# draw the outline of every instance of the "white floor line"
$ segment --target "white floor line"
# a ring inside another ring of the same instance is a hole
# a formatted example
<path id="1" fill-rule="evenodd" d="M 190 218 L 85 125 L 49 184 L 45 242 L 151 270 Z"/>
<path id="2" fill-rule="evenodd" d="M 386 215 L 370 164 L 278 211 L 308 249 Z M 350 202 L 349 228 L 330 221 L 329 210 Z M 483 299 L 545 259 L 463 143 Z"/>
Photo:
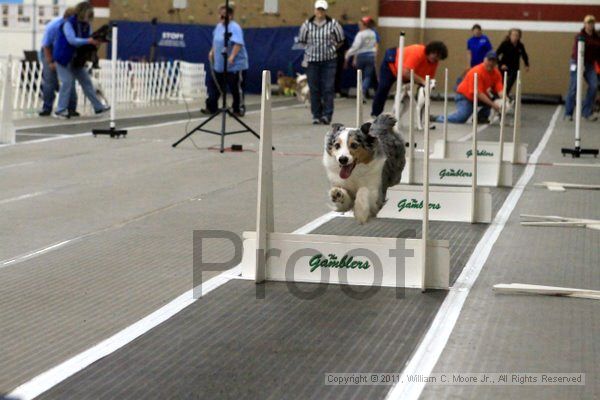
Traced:
<path id="1" fill-rule="evenodd" d="M 0 144 L 0 148 L 6 147 L 19 146 L 47 142 L 58 140 L 70 139 L 78 137 L 86 136 L 90 136 L 93 134 L 90 132 L 84 132 L 86 133 L 74 134 L 57 134 L 51 137 L 40 139 L 33 140 L 29 141 L 18 142 L 14 144 Z"/>
<path id="2" fill-rule="evenodd" d="M 11 164 L 4 165 L 0 166 L 0 170 L 5 169 L 17 167 L 32 164 L 33 164 L 37 161 L 29 161 L 27 162 L 23 162 Z"/>
<path id="3" fill-rule="evenodd" d="M 21 385 L 8 394 L 7 398 L 24 400 L 33 399 L 61 382 L 102 358 L 116 351 L 170 318 L 196 301 L 193 296 L 194 290 L 189 290 L 156 311 L 105 340 L 77 355 L 50 369 Z M 205 295 L 230 280 L 229 275 L 241 272 L 241 268 L 238 266 L 208 280 L 197 288 Z"/>
<path id="4" fill-rule="evenodd" d="M 72 242 L 80 239 L 81 237 L 70 239 L 64 241 L 58 242 L 40 249 L 29 252 L 30 253 L 23 254 L 11 259 L 0 261 L 0 269 L 7 267 L 14 264 L 19 263 L 38 256 L 49 252 L 57 249 Z"/>
<path id="5" fill-rule="evenodd" d="M 558 106 L 552 117 L 547 129 L 530 159 L 531 164 L 527 165 L 516 186 L 512 189 L 500 210 L 482 237 L 454 285 L 447 295 L 428 331 L 404 369 L 399 383 L 392 387 L 386 398 L 390 399 L 415 400 L 419 398 L 425 386 L 425 382 L 408 382 L 407 376 L 429 376 L 443 351 L 457 321 L 465 301 L 469 293 L 484 265 L 493 247 L 521 196 L 527 184 L 534 174 L 537 162 L 552 134 L 561 111 L 561 106 Z"/>
<path id="6" fill-rule="evenodd" d="M 33 399 L 43 393 L 102 358 L 108 356 L 167 320 L 198 300 L 193 295 L 195 290 L 201 292 L 203 296 L 233 279 L 237 279 L 241 273 L 241 264 L 233 268 L 223 272 L 198 286 L 184 293 L 164 306 L 112 336 L 24 383 L 8 394 L 6 398 L 25 400 Z M 309 232 L 328 221 L 336 217 L 337 213 L 329 212 L 293 232 L 293 233 L 304 234 Z"/>
<path id="7" fill-rule="evenodd" d="M 456 140 L 459 142 L 464 142 L 472 138 L 472 132 L 469 133 Z M 490 124 L 485 124 L 478 128 L 477 133 L 479 134 L 490 126 Z"/>
<path id="8" fill-rule="evenodd" d="M 43 191 L 35 192 L 18 196 L 12 198 L 8 198 L 3 200 L 0 200 L 0 205 L 18 201 L 38 196 L 49 193 L 55 191 L 53 190 L 45 190 L 47 191 Z"/>

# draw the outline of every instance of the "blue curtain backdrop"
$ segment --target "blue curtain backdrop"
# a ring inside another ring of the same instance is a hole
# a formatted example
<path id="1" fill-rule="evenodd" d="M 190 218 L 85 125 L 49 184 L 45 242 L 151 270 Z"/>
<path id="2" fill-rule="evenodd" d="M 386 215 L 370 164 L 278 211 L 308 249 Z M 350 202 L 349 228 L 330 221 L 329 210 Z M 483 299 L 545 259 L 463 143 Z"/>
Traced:
<path id="1" fill-rule="evenodd" d="M 211 46 L 213 26 L 180 24 L 160 24 L 153 25 L 149 22 L 139 22 L 117 21 L 119 33 L 118 58 L 125 60 L 149 60 L 152 43 L 157 43 L 155 60 L 159 61 L 179 59 L 190 62 L 203 62 L 208 68 L 208 60 L 207 56 Z M 277 77 L 277 72 L 281 71 L 288 75 L 293 75 L 297 72 L 303 72 L 301 65 L 303 50 L 296 48 L 295 41 L 300 27 L 292 27 L 264 28 L 244 28 L 244 33 L 250 64 L 247 82 L 247 91 L 251 93 L 260 93 L 261 87 L 261 73 L 263 69 L 268 69 L 272 72 L 273 82 Z M 342 87 L 355 87 L 355 72 L 351 69 L 344 71 L 342 79 Z M 351 44 L 358 29 L 356 25 L 346 25 L 344 29 L 348 43 Z M 110 46 L 107 46 L 108 57 L 110 57 Z"/>

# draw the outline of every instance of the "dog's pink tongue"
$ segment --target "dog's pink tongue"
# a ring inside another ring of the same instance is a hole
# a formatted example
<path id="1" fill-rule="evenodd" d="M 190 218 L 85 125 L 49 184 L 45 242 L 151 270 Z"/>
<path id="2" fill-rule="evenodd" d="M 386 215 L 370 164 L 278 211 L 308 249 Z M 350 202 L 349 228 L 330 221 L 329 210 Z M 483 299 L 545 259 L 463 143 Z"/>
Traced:
<path id="1" fill-rule="evenodd" d="M 354 167 L 354 164 L 350 165 L 345 165 L 341 167 L 340 174 L 339 174 L 342 179 L 346 179 L 349 178 Z"/>

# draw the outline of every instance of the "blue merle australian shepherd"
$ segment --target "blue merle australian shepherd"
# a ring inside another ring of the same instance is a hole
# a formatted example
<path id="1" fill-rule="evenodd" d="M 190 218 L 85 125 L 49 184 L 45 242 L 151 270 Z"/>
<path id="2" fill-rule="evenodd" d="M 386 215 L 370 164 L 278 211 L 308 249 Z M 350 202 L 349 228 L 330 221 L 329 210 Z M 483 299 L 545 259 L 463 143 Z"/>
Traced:
<path id="1" fill-rule="evenodd" d="M 332 124 L 332 130 L 326 134 L 323 161 L 331 187 L 329 194 L 335 208 L 338 212 L 344 212 L 352 210 L 357 221 L 362 224 L 367 222 L 370 218 L 375 217 L 384 204 L 386 199 L 387 189 L 399 183 L 402 171 L 405 165 L 405 145 L 401 136 L 394 130 L 395 118 L 389 114 L 382 114 L 371 123 L 365 123 L 359 129 L 353 128 L 347 128 L 340 124 Z"/>

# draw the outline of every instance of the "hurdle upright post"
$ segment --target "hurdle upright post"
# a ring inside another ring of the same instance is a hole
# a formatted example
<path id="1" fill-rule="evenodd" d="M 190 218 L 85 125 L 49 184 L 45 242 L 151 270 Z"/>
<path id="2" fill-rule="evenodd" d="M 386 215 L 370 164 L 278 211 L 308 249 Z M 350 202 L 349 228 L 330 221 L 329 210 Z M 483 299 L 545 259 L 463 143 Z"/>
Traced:
<path id="1" fill-rule="evenodd" d="M 504 71 L 503 80 L 502 103 L 501 109 L 500 126 L 499 140 L 498 161 L 497 159 L 498 165 L 497 185 L 499 187 L 502 180 L 502 167 L 504 148 L 504 138 L 505 116 L 506 112 L 507 92 L 507 71 Z"/>
<path id="2" fill-rule="evenodd" d="M 0 143 L 7 144 L 16 144 L 16 138 L 14 126 L 12 118 L 13 105 L 12 102 L 13 99 L 12 94 L 12 57 L 9 55 L 6 65 L 6 70 L 4 76 L 4 80 L 2 98 L 2 105 L 0 111 Z"/>
<path id="3" fill-rule="evenodd" d="M 430 76 L 426 75 L 425 96 L 424 114 L 425 118 L 424 125 L 424 145 L 423 168 L 423 210 L 422 233 L 422 245 L 421 249 L 422 275 L 421 274 L 422 282 L 421 288 L 424 293 L 426 287 L 427 257 L 427 245 L 429 222 L 429 129 L 430 99 Z"/>
<path id="4" fill-rule="evenodd" d="M 394 101 L 396 124 L 398 131 L 400 131 L 400 118 L 401 114 L 400 109 L 400 99 L 403 80 L 403 55 L 405 43 L 405 31 L 400 33 L 398 53 L 397 58 L 398 62 L 396 66 L 397 68 L 397 74 L 396 91 Z"/>
<path id="5" fill-rule="evenodd" d="M 409 130 L 408 139 L 407 166 L 408 184 L 412 184 L 414 181 L 414 144 L 413 130 L 414 120 L 413 122 L 414 114 L 414 99 L 413 95 L 414 85 L 414 70 L 411 69 L 410 73 L 409 96 Z"/>
<path id="6" fill-rule="evenodd" d="M 574 158 L 578 158 L 582 155 L 593 155 L 597 157 L 599 153 L 599 149 L 594 149 L 590 148 L 584 149 L 581 148 L 581 130 L 582 104 L 583 88 L 582 86 L 584 70 L 585 42 L 585 39 L 581 34 L 578 38 L 577 49 L 576 82 L 576 97 L 575 120 L 575 148 L 562 148 L 561 151 L 562 155 L 570 154 Z"/>
<path id="7" fill-rule="evenodd" d="M 511 161 L 513 164 L 517 162 L 518 149 L 519 135 L 521 115 L 521 75 L 520 71 L 517 71 L 515 101 L 514 125 L 513 128 L 513 146 L 512 157 Z"/>
<path id="8" fill-rule="evenodd" d="M 111 139 L 113 137 L 119 138 L 121 136 L 127 136 L 127 130 L 120 130 L 116 129 L 116 95 L 117 87 L 116 83 L 117 77 L 117 61 L 118 39 L 118 30 L 117 25 L 113 22 L 111 37 L 111 75 L 110 114 L 109 129 L 93 129 L 92 132 L 94 137 L 99 134 L 103 134 L 110 135 Z"/>
<path id="9" fill-rule="evenodd" d="M 478 158 L 477 149 L 477 140 L 478 118 L 478 75 L 476 72 L 474 75 L 473 115 L 472 152 L 472 157 L 473 161 L 472 170 L 471 199 L 471 223 L 476 223 L 476 199 L 477 177 L 477 162 Z"/>
<path id="10" fill-rule="evenodd" d="M 271 76 L 270 71 L 264 70 L 262 76 L 261 110 L 260 119 L 259 167 L 258 178 L 257 208 L 256 239 L 256 262 L 255 283 L 263 282 L 266 278 L 267 260 L 267 253 L 269 242 L 269 234 L 274 232 L 273 201 L 273 176 L 272 153 L 271 98 Z"/>
<path id="11" fill-rule="evenodd" d="M 444 117 L 443 128 L 443 136 L 442 153 L 443 159 L 447 158 L 447 152 L 448 130 L 448 120 L 447 122 L 448 114 L 448 68 L 445 68 L 444 91 L 444 100 L 443 113 Z"/>
<path id="12" fill-rule="evenodd" d="M 356 120 L 356 127 L 360 128 L 363 122 L 363 100 L 362 83 L 363 79 L 362 70 L 358 68 L 357 72 L 356 95 L 356 107 L 357 111 Z"/>

